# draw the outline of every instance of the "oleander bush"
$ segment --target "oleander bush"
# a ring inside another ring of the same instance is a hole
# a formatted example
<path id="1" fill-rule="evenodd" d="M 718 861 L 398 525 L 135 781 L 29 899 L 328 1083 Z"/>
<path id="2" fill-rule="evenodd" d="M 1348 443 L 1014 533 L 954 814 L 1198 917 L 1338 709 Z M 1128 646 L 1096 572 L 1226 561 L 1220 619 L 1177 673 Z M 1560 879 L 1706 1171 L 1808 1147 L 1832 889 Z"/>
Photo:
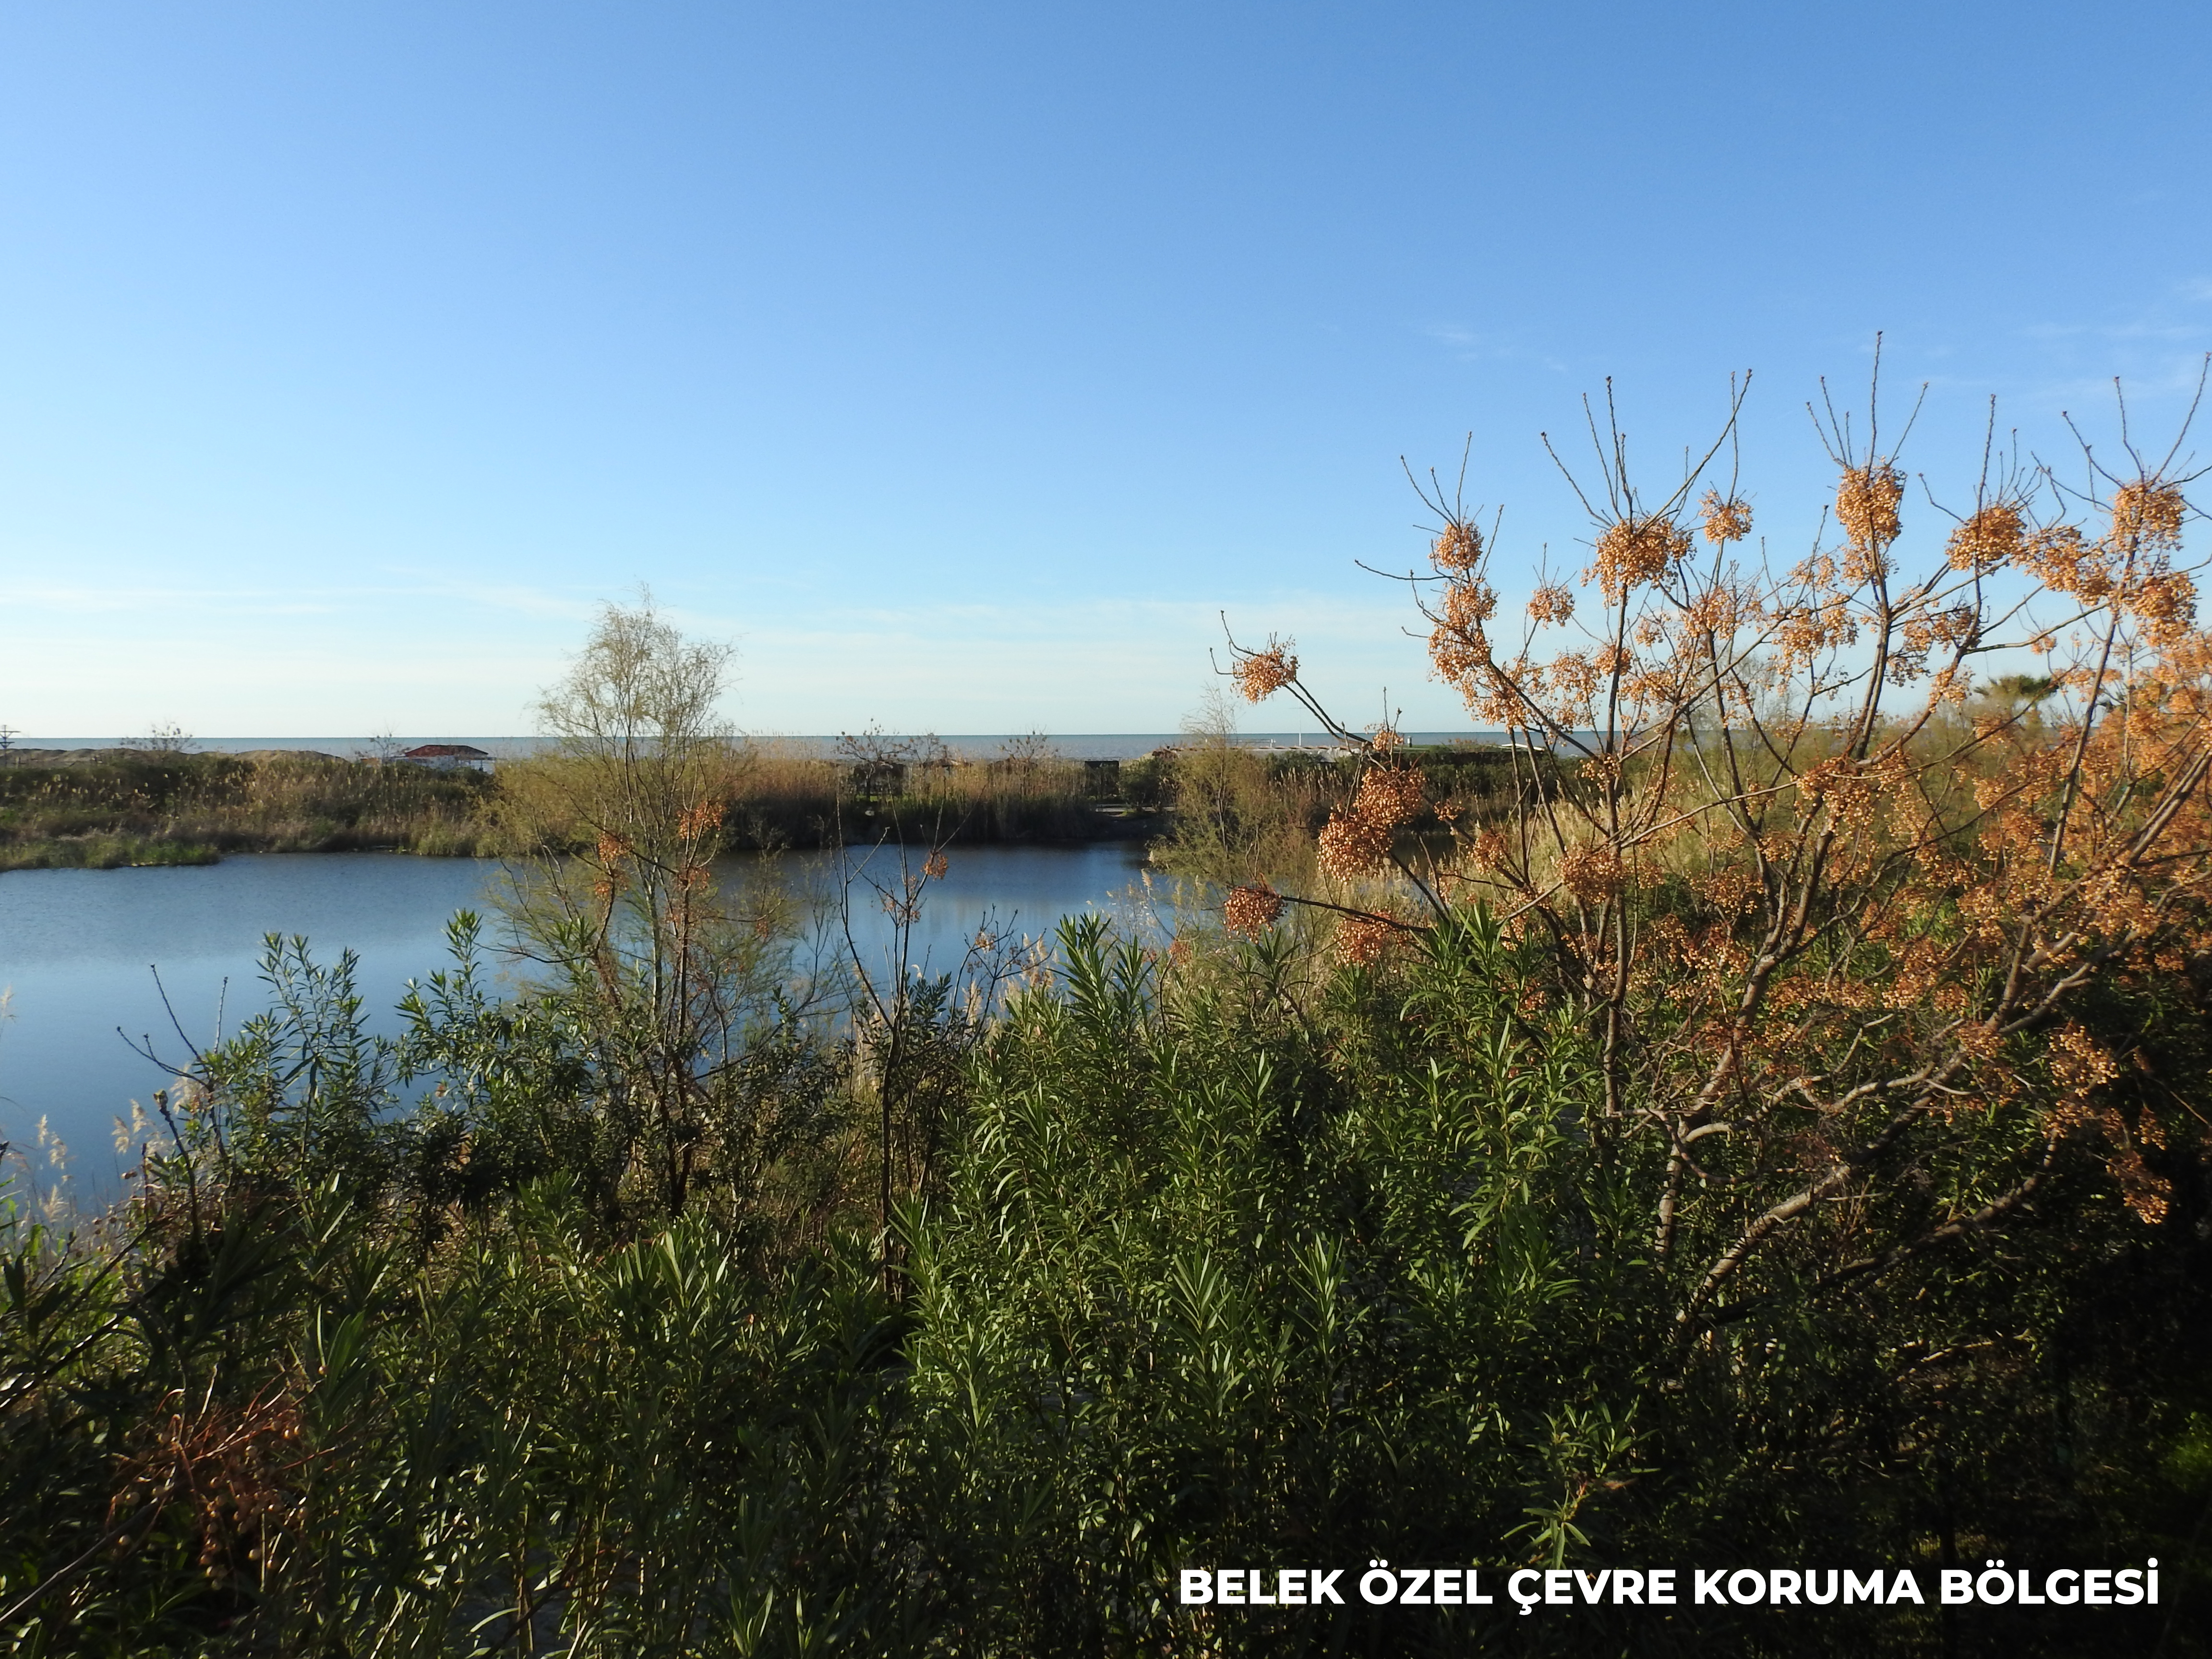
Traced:
<path id="1" fill-rule="evenodd" d="M 1330 965 L 1261 944 L 1175 963 L 1087 922 L 1064 931 L 1054 983 L 1020 991 L 970 1056 L 968 1104 L 934 1179 L 903 1203 L 890 1258 L 860 1196 L 811 1235 L 761 1188 L 700 1176 L 679 1208 L 620 1200 L 637 1157 L 575 1104 L 619 1086 L 556 1014 L 426 997 L 400 1043 L 363 1038 L 343 969 L 292 963 L 292 1004 L 210 1061 L 127 1210 L 67 1240 L 18 1211 L 9 1242 L 6 1577 L 12 1635 L 27 1652 L 738 1652 L 1460 1651 L 1496 1635 L 1493 1610 L 1230 1616 L 1173 1605 L 1174 1571 L 1191 1563 L 1736 1563 L 1933 1568 L 1948 1559 L 2166 1559 L 2167 1601 L 2204 1590 L 2186 1565 L 2207 1495 L 2205 1170 L 2165 1159 L 2174 1205 L 2146 1229 L 2090 1147 L 2062 1146 L 2045 1209 L 2002 1234 L 1964 1236 L 1838 1292 L 1808 1262 L 1736 1316 L 1685 1342 L 1677 1284 L 1649 1246 L 1648 1212 L 1668 1182 L 1663 1147 L 1592 1158 L 1601 1059 L 1570 1014 L 1519 1006 L 1529 956 L 1475 912 L 1381 966 Z M 1913 1652 L 1938 1638 L 1938 1611 L 1841 1609 L 1817 1622 L 1729 1608 L 1651 1624 L 1607 1609 L 1524 1627 L 1535 1651 Z M 2108 1651 L 2150 1626 L 2084 1613 L 2057 1627 L 1986 1609 L 1960 1650 Z M 787 1168 L 852 1158 L 867 1115 L 781 1069 L 782 1109 L 815 1129 L 781 1146 Z M 539 1020 L 504 1076 L 483 1024 Z M 434 1061 L 448 1091 L 404 1110 L 404 1080 Z M 1913 1212 L 1927 1195 L 1909 1183 L 1871 1204 Z"/>

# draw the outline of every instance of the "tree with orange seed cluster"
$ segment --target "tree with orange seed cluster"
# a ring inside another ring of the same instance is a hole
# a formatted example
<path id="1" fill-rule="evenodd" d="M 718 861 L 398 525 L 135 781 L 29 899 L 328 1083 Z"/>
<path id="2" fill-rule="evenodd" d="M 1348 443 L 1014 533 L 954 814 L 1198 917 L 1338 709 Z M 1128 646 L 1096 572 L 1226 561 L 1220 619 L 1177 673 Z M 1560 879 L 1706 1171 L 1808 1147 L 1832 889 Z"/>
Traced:
<path id="1" fill-rule="evenodd" d="M 1552 1005 L 1576 1010 L 1598 1053 L 1599 1109 L 1586 1127 L 1595 1157 L 1649 1170 L 1649 1248 L 1667 1278 L 1680 1336 L 1692 1340 L 1790 1283 L 1840 1290 L 1948 1240 L 2004 1225 L 2047 1187 L 2062 1153 L 2094 1156 L 2130 1209 L 2154 1223 L 2168 1200 L 2146 1152 L 2186 1132 L 2127 1080 L 2156 1044 L 2088 1027 L 2087 1010 L 2152 1005 L 2212 956 L 2212 640 L 2196 621 L 2196 563 L 2184 560 L 2189 475 L 2127 443 L 2117 469 L 2084 444 L 2094 488 L 2076 493 L 2041 467 L 1991 464 L 1929 556 L 1914 558 L 1901 463 L 1871 408 L 1863 437 L 1828 404 L 1815 415 L 1837 471 L 1833 538 L 1784 569 L 1747 548 L 1752 516 L 1734 477 L 1692 497 L 1735 440 L 1748 379 L 1737 382 L 1719 439 L 1660 496 L 1641 493 L 1617 421 L 1593 421 L 1597 486 L 1570 476 L 1593 522 L 1586 625 L 1568 583 L 1540 576 L 1517 639 L 1497 637 L 1496 551 L 1459 499 L 1423 490 L 1440 520 L 1426 575 L 1407 578 L 1429 631 L 1431 669 L 1532 768 L 1543 757 L 1571 771 L 1569 787 L 1525 791 L 1506 826 L 1443 820 L 1453 843 L 1418 872 L 1391 848 L 1407 797 L 1370 752 L 1354 799 L 1320 834 L 1322 868 L 1340 882 L 1390 867 L 1443 927 L 1470 892 L 1499 918 Z M 1247 696 L 1286 690 L 1341 743 L 1358 744 L 1291 672 L 1231 651 Z M 2026 698 L 1978 695 L 1979 666 L 2040 658 Z M 1941 1174 L 1942 1203 L 1884 1203 L 1900 1181 Z"/>

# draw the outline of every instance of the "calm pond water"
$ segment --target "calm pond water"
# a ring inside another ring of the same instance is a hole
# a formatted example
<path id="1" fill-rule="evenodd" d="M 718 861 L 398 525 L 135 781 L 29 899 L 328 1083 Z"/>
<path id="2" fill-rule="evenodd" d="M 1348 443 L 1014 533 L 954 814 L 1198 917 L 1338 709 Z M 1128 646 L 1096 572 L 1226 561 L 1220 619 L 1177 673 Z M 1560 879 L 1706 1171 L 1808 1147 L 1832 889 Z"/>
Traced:
<path id="1" fill-rule="evenodd" d="M 160 1055 L 182 1057 L 186 1048 L 162 1003 L 163 988 L 185 1036 L 202 1046 L 266 1006 L 257 969 L 264 933 L 305 934 L 320 961 L 349 947 L 360 957 L 356 982 L 379 1030 L 397 1030 L 392 1011 L 407 981 L 447 965 L 446 923 L 459 908 L 484 909 L 497 862 L 364 854 L 239 855 L 202 868 L 10 872 L 0 876 L 0 986 L 9 996 L 0 1032 L 0 1138 L 28 1150 L 41 1117 L 70 1149 L 76 1187 L 85 1196 L 113 1191 L 118 1181 L 112 1121 L 164 1083 L 167 1074 L 131 1051 L 125 1038 L 149 1042 Z M 945 880 L 930 885 L 914 946 L 941 971 L 955 969 L 980 927 L 1042 936 L 1071 912 L 1125 909 L 1142 870 L 1142 848 L 1127 842 L 1073 848 L 955 848 Z M 818 893 L 835 890 L 836 860 L 823 855 L 729 861 L 725 882 L 775 881 Z M 851 899 L 854 933 L 865 956 L 880 957 L 891 925 L 872 890 L 856 882 Z M 869 872 L 891 887 L 900 877 L 897 848 L 876 852 Z"/>

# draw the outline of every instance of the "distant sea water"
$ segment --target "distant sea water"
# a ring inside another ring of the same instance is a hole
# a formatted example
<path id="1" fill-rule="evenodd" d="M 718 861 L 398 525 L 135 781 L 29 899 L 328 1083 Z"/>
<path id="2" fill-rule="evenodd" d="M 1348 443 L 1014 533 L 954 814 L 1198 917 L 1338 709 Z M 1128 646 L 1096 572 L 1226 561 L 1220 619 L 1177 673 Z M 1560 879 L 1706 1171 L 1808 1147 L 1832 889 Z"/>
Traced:
<path id="1" fill-rule="evenodd" d="M 1047 734 L 1051 749 L 1069 759 L 1133 759 L 1162 747 L 1190 743 L 1188 733 L 1155 732 Z M 258 750 L 314 750 L 343 757 L 375 753 L 380 742 L 367 737 L 195 738 L 191 746 L 203 751 L 240 752 Z M 403 750 L 428 743 L 465 744 L 481 749 L 495 759 L 526 757 L 553 741 L 543 737 L 463 735 L 440 733 L 381 739 L 381 744 Z M 969 759 L 990 759 L 1029 734 L 943 734 L 938 738 L 956 755 Z M 1328 748 L 1326 733 L 1310 732 L 1237 732 L 1231 741 L 1255 748 Z M 840 740 L 837 735 L 741 733 L 757 743 L 830 756 Z M 14 736 L 10 746 L 25 749 L 109 748 L 125 740 L 114 738 Z M 1421 744 L 1503 743 L 1502 732 L 1463 731 L 1404 733 L 1408 742 Z"/>

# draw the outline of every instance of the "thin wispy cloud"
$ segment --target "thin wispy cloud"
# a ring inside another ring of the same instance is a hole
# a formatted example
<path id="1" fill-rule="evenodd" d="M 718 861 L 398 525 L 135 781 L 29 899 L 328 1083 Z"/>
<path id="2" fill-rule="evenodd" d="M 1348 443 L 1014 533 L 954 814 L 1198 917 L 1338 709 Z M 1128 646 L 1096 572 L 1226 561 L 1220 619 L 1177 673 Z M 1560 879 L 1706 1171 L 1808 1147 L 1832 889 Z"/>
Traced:
<path id="1" fill-rule="evenodd" d="M 100 587 L 58 586 L 0 582 L 0 603 L 14 608 L 77 614 L 173 616 L 181 613 L 250 614 L 258 616 L 310 616 L 335 614 L 344 609 L 349 595 L 307 596 L 254 590 L 213 591 L 190 587 L 164 588 L 111 586 Z"/>
<path id="2" fill-rule="evenodd" d="M 2023 331 L 2027 337 L 2041 341 L 2085 337 L 2109 341 L 2145 340 L 2171 342 L 2212 337 L 2212 326 L 2203 323 L 2160 323 L 2136 321 L 2114 324 L 2065 324 L 2048 323 L 2034 325 Z"/>
<path id="3" fill-rule="evenodd" d="M 363 595 L 463 601 L 486 609 L 534 617 L 574 621 L 588 620 L 606 596 L 559 591 L 521 584 L 476 581 L 434 577 L 401 567 L 393 567 L 395 573 L 416 578 L 408 583 L 356 590 Z"/>
<path id="4" fill-rule="evenodd" d="M 1533 363 L 1556 373 L 1566 373 L 1570 365 L 1555 355 L 1531 347 L 1519 334 L 1474 329 L 1460 324 L 1433 324 L 1421 330 L 1426 337 L 1449 349 L 1450 355 L 1459 362 L 1513 362 Z"/>

